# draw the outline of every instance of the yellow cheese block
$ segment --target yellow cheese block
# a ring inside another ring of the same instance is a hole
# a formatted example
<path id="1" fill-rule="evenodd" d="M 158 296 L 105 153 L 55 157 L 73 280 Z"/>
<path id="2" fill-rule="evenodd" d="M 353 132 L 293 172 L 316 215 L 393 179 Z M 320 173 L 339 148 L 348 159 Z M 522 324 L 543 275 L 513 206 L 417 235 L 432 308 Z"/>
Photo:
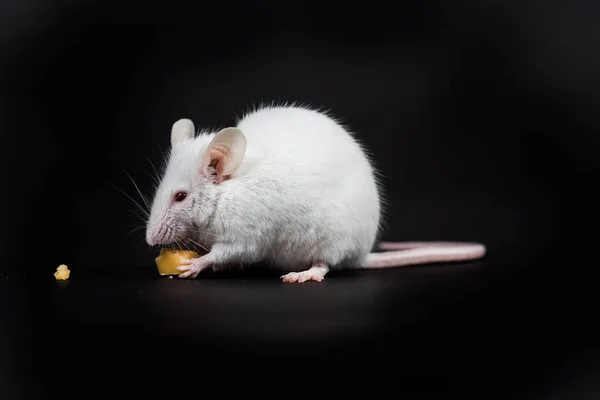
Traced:
<path id="1" fill-rule="evenodd" d="M 178 275 L 183 272 L 177 269 L 177 267 L 181 266 L 183 260 L 187 260 L 200 257 L 198 253 L 194 251 L 162 248 L 159 256 L 155 258 L 155 261 L 160 275 Z"/>
<path id="2" fill-rule="evenodd" d="M 54 274 L 55 279 L 58 280 L 66 280 L 68 279 L 70 275 L 70 271 L 66 265 L 63 264 L 59 265 L 59 266 Z"/>

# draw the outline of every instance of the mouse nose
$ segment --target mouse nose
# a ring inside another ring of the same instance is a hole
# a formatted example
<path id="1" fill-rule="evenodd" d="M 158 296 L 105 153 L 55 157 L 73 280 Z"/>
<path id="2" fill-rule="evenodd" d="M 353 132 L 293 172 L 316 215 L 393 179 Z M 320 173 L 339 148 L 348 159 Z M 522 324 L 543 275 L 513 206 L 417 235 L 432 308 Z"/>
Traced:
<path id="1" fill-rule="evenodd" d="M 151 225 L 148 225 L 146 232 L 146 241 L 149 246 L 154 246 L 158 244 L 157 239 L 157 229 L 153 229 L 155 228 Z"/>
<path id="2" fill-rule="evenodd" d="M 149 246 L 154 246 L 154 242 L 152 237 L 149 232 L 146 235 L 146 241 Z"/>

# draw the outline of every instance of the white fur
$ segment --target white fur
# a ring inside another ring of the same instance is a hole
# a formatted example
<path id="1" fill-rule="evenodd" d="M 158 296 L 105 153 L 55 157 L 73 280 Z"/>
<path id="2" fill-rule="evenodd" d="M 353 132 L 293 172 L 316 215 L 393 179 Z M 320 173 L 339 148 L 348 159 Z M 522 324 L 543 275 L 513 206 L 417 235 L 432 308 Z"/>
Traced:
<path id="1" fill-rule="evenodd" d="M 380 224 L 380 198 L 375 172 L 361 146 L 341 124 L 324 112 L 299 106 L 273 106 L 256 108 L 241 118 L 237 125 L 248 141 L 243 161 L 228 180 L 216 185 L 199 173 L 205 163 L 205 153 L 215 133 L 202 133 L 191 139 L 179 134 L 172 148 L 166 170 L 155 197 L 147 227 L 147 242 L 152 245 L 161 245 L 188 237 L 210 250 L 209 256 L 213 268 L 227 264 L 266 263 L 282 271 L 302 271 L 319 262 L 333 268 L 361 266 L 374 245 Z M 172 203 L 173 194 L 179 190 L 190 190 L 187 199 L 180 203 Z"/>
<path id="2" fill-rule="evenodd" d="M 171 144 L 172 146 L 180 142 L 190 139 L 194 137 L 194 125 L 192 121 L 188 119 L 180 119 L 173 124 L 171 132 Z"/>

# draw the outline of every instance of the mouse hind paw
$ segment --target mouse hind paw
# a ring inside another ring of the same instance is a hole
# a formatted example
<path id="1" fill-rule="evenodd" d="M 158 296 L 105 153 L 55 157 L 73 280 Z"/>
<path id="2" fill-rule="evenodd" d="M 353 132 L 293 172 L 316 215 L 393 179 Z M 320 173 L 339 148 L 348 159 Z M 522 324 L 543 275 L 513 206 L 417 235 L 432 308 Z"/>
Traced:
<path id="1" fill-rule="evenodd" d="M 321 282 L 329 271 L 329 269 L 327 265 L 323 263 L 317 263 L 307 270 L 299 272 L 292 272 L 281 276 L 282 281 L 286 283 L 303 283 L 308 281 L 312 281 Z"/>

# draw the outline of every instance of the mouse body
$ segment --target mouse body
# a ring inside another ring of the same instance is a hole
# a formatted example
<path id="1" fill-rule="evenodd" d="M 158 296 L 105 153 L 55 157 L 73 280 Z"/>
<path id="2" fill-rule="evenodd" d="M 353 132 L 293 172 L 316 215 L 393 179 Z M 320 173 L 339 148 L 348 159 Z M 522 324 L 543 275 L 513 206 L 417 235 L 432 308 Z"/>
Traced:
<path id="1" fill-rule="evenodd" d="M 260 263 L 280 271 L 283 282 L 322 281 L 329 270 L 349 268 L 372 268 L 475 259 L 485 255 L 485 246 L 476 243 L 426 242 L 396 243 L 380 243 L 383 253 L 373 253 L 382 223 L 382 189 L 369 154 L 349 129 L 328 113 L 316 109 L 294 105 L 261 106 L 243 115 L 235 125 L 214 132 L 196 131 L 192 120 L 182 118 L 174 123 L 171 130 L 171 146 L 169 156 L 153 200 L 146 228 L 146 241 L 151 246 L 179 245 L 201 247 L 206 253 L 179 266 L 180 278 L 196 278 L 201 271 L 207 268 L 245 267 Z"/>

